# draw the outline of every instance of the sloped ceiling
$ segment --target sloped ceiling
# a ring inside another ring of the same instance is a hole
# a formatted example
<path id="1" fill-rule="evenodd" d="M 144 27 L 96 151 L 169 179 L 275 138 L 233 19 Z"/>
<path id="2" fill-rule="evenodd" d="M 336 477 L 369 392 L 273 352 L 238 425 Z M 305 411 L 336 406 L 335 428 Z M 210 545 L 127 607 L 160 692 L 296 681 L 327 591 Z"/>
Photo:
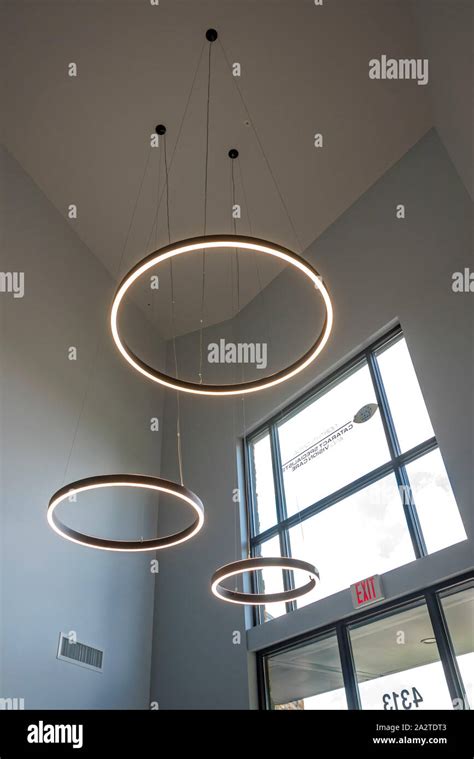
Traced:
<path id="1" fill-rule="evenodd" d="M 167 241 L 163 202 L 155 225 L 161 148 L 149 150 L 149 136 L 159 121 L 168 125 L 168 156 L 171 160 L 199 55 L 205 46 L 177 149 L 170 166 L 170 215 L 172 240 L 203 233 L 207 43 L 203 36 L 210 25 L 219 30 L 219 41 L 213 49 L 210 112 L 210 136 L 207 232 L 231 231 L 229 147 L 240 149 L 236 186 L 237 200 L 245 207 L 236 230 L 263 237 L 298 250 L 298 245 L 235 86 L 236 82 L 227 69 L 221 43 L 230 62 L 240 62 L 242 69 L 238 82 L 296 230 L 302 250 L 354 202 L 433 125 L 427 88 L 412 81 L 373 81 L 368 78 L 368 60 L 385 53 L 396 58 L 418 55 L 416 28 L 409 3 L 377 0 L 329 2 L 320 6 L 301 0 L 262 2 L 220 0 L 160 2 L 157 7 L 141 0 L 130 2 L 13 2 L 4 5 L 5 88 L 4 93 L 6 146 L 64 216 L 70 203 L 78 206 L 78 218 L 70 221 L 80 237 L 116 278 L 148 252 Z M 175 286 L 178 294 L 175 330 L 178 335 L 198 328 L 201 298 L 201 257 L 195 256 L 177 264 Z M 206 272 L 206 324 L 227 320 L 232 313 L 229 258 L 215 255 Z M 240 275 L 240 306 L 245 305 L 281 269 L 264 261 L 258 278 L 254 266 L 242 264 Z M 162 271 L 160 296 L 153 301 L 153 319 L 163 337 L 171 335 L 168 271 Z M 145 310 L 151 308 L 149 287 L 137 287 L 134 296 Z M 79 67 L 76 79 L 66 75 L 70 61 Z M 323 134 L 324 148 L 314 148 L 314 133 Z M 251 225 L 242 194 L 240 170 L 244 180 Z M 129 235 L 130 221 L 143 176 L 143 181 Z M 341 251 L 341 266 L 350 249 L 350 240 L 346 251 Z"/>
<path id="2" fill-rule="evenodd" d="M 474 201 L 473 160 L 473 90 L 474 68 L 473 30 L 474 26 L 474 6 L 471 0 L 452 0 L 448 3 L 438 2 L 431 0 L 414 0 L 413 6 L 419 32 L 421 55 L 429 59 L 431 73 L 430 94 L 432 99 L 434 123 L 463 182 Z"/>

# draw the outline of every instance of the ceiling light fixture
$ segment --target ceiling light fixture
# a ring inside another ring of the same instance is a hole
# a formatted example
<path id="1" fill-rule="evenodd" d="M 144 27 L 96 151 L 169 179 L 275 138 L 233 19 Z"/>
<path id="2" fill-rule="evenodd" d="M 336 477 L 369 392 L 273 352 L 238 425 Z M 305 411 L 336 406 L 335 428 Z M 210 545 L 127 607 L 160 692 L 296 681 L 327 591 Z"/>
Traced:
<path id="1" fill-rule="evenodd" d="M 211 580 L 211 590 L 215 596 L 228 602 L 243 605 L 263 605 L 294 600 L 310 592 L 316 585 L 319 580 L 319 573 L 315 566 L 303 560 L 286 557 L 271 558 L 267 557 L 256 557 L 233 562 L 222 567 L 215 572 Z M 226 589 L 221 582 L 231 577 L 242 575 L 248 572 L 255 572 L 268 568 L 277 568 L 283 570 L 300 570 L 306 572 L 309 576 L 309 581 L 301 587 L 287 590 L 276 593 L 248 593 Z"/>
<path id="2" fill-rule="evenodd" d="M 204 508 L 200 499 L 191 491 L 184 487 L 180 432 L 179 394 L 177 394 L 178 417 L 176 431 L 178 468 L 179 468 L 180 484 L 157 477 L 133 474 L 99 475 L 82 479 L 62 487 L 51 497 L 47 511 L 47 520 L 51 528 L 59 535 L 72 542 L 102 550 L 129 552 L 153 551 L 173 546 L 188 540 L 200 531 L 204 522 Z M 127 487 L 140 488 L 168 494 L 189 505 L 194 511 L 196 515 L 192 524 L 183 530 L 160 538 L 133 540 L 117 540 L 102 538 L 79 532 L 67 526 L 58 518 L 56 510 L 59 505 L 72 496 L 85 491 L 100 489 L 109 487 Z M 87 397 L 90 390 L 93 373 L 89 377 L 67 460 L 64 478 L 67 472 L 74 448 Z M 156 127 L 156 133 L 165 138 L 167 128 L 161 124 Z M 174 323 L 174 310 L 173 279 L 171 275 L 171 284 L 172 296 L 171 301 L 172 319 Z M 140 193 L 139 190 L 130 225 L 131 229 Z M 119 273 L 126 246 L 125 241 L 118 268 Z M 164 139 L 165 163 L 167 167 L 166 139 Z M 100 338 L 97 344 L 96 357 L 100 354 Z M 168 204 L 168 181 L 166 181 L 166 198 Z M 176 338 L 173 333 L 173 343 Z M 144 176 L 148 165 L 147 161 Z"/>
<path id="3" fill-rule="evenodd" d="M 436 638 L 434 637 L 428 637 L 420 640 L 421 643 L 428 645 L 435 644 L 436 642 Z"/>
<path id="4" fill-rule="evenodd" d="M 104 550 L 129 552 L 152 551 L 169 547 L 186 541 L 200 531 L 204 522 L 204 508 L 200 499 L 191 491 L 179 484 L 155 477 L 130 474 L 117 474 L 115 475 L 100 475 L 79 480 L 63 487 L 54 494 L 49 502 L 47 514 L 48 522 L 54 531 L 63 537 L 73 542 L 83 545 Z M 104 539 L 79 532 L 68 527 L 61 522 L 57 516 L 56 509 L 59 504 L 72 496 L 85 491 L 93 490 L 108 487 L 133 487 L 157 491 L 171 495 L 188 504 L 196 514 L 196 518 L 190 526 L 179 532 L 168 535 L 164 537 L 144 540 L 118 540 Z"/>
<path id="5" fill-rule="evenodd" d="M 118 349 L 129 364 L 146 377 L 169 388 L 199 395 L 228 396 L 254 392 L 274 386 L 296 375 L 313 362 L 323 349 L 329 338 L 333 323 L 333 309 L 328 291 L 317 271 L 308 263 L 298 255 L 283 247 L 257 238 L 237 235 L 210 235 L 180 241 L 166 246 L 152 253 L 133 267 L 123 279 L 114 296 L 111 312 L 110 321 L 113 338 Z M 247 252 L 262 253 L 280 259 L 301 271 L 312 283 L 322 296 L 326 312 L 323 327 L 310 349 L 295 362 L 284 369 L 262 379 L 233 384 L 209 384 L 195 383 L 172 377 L 159 371 L 147 364 L 137 356 L 121 338 L 118 323 L 119 309 L 125 295 L 133 283 L 151 268 L 168 259 L 187 253 L 202 251 L 204 249 L 237 249 Z"/>
<path id="6" fill-rule="evenodd" d="M 134 369 L 153 381 L 171 389 L 198 395 L 227 396 L 247 394 L 272 387 L 293 377 L 310 365 L 322 351 L 328 340 L 333 326 L 333 308 L 327 288 L 318 272 L 299 255 L 277 244 L 256 237 L 236 235 L 234 217 L 234 234 L 207 235 L 208 203 L 208 173 L 210 106 L 211 100 L 211 62 L 212 50 L 218 38 L 218 32 L 211 27 L 205 34 L 208 44 L 207 90 L 204 195 L 204 206 L 203 235 L 172 243 L 169 228 L 169 206 L 167 207 L 168 227 L 168 245 L 153 252 L 141 260 L 125 275 L 114 296 L 110 316 L 110 323 L 113 339 L 122 356 Z M 237 251 L 259 253 L 279 259 L 302 272 L 311 282 L 323 298 L 325 309 L 323 327 L 308 351 L 289 366 L 266 377 L 245 382 L 224 384 L 203 383 L 202 356 L 204 313 L 204 290 L 206 266 L 206 253 L 209 249 L 214 250 L 235 251 L 237 258 L 237 291 L 239 287 Z M 146 363 L 136 355 L 121 337 L 118 319 L 120 306 L 127 291 L 140 277 L 153 267 L 169 259 L 171 267 L 173 258 L 186 253 L 202 254 L 202 290 L 199 334 L 200 350 L 199 381 L 191 382 L 163 373 Z M 298 236 L 282 194 L 276 182 L 275 177 L 238 85 L 232 77 L 261 151 L 299 246 Z M 228 153 L 232 166 L 240 152 L 233 147 Z M 155 129 L 159 135 L 166 135 L 166 129 L 162 124 Z M 227 67 L 232 70 L 223 47 L 219 42 Z M 166 164 L 166 190 L 168 199 L 168 169 Z M 234 176 L 232 167 L 232 187 L 235 196 Z M 197 69 L 188 101 L 192 95 Z"/>

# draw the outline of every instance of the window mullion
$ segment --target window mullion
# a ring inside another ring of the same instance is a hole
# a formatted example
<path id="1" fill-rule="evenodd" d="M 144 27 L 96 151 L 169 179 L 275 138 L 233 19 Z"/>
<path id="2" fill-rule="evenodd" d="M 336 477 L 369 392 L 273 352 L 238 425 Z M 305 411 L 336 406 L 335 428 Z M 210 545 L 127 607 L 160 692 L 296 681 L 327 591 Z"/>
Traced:
<path id="1" fill-rule="evenodd" d="M 276 424 L 272 424 L 270 430 L 270 438 L 272 462 L 274 486 L 276 502 L 277 518 L 279 523 L 284 522 L 287 517 L 287 511 L 283 480 L 281 461 L 281 455 L 277 428 Z"/>
<path id="2" fill-rule="evenodd" d="M 357 680 L 352 653 L 352 649 L 349 634 L 348 625 L 344 623 L 339 623 L 336 627 L 336 631 L 343 679 L 346 696 L 347 704 L 349 710 L 361 710 L 361 704 Z"/>
<path id="3" fill-rule="evenodd" d="M 441 661 L 449 690 L 452 701 L 458 700 L 462 700 L 463 704 L 468 704 L 467 697 L 457 663 L 456 657 L 448 630 L 448 628 L 440 600 L 436 592 L 431 590 L 426 592 L 426 602 Z"/>
<path id="4" fill-rule="evenodd" d="M 406 518 L 416 557 L 420 558 L 428 554 L 416 508 L 410 483 L 405 466 L 396 465 L 395 470 L 395 475 L 397 482 L 398 488 Z"/>
<path id="5" fill-rule="evenodd" d="M 380 412 L 390 454 L 391 458 L 395 462 L 401 452 L 394 424 L 380 371 L 375 355 L 370 351 L 366 352 L 367 362 Z"/>
<path id="6" fill-rule="evenodd" d="M 435 436 L 433 436 L 422 443 L 407 451 L 399 455 L 397 463 L 401 465 L 405 465 L 417 460 L 419 458 L 439 447 Z"/>
<path id="7" fill-rule="evenodd" d="M 256 535 L 255 519 L 257 512 L 257 504 L 255 488 L 254 466 L 250 450 L 251 443 L 248 439 L 244 439 L 244 467 L 246 508 L 248 536 L 247 536 L 248 544 L 251 545 L 253 539 Z"/>
<path id="8" fill-rule="evenodd" d="M 287 520 L 287 509 L 281 462 L 281 454 L 278 433 L 277 424 L 273 423 L 270 429 L 270 438 L 274 484 L 277 514 L 277 518 L 279 525 Z M 291 556 L 288 534 L 286 530 L 279 529 L 279 533 L 281 556 Z M 286 570 L 282 570 L 284 590 L 289 590 L 294 588 L 294 583 L 293 572 Z M 295 607 L 295 603 L 292 601 L 286 604 L 287 611 L 292 611 Z"/>
<path id="9" fill-rule="evenodd" d="M 390 454 L 392 460 L 399 493 L 402 503 L 408 528 L 416 558 L 420 558 L 427 555 L 427 551 L 416 509 L 406 469 L 400 462 L 401 451 L 380 370 L 375 354 L 369 350 L 366 355 L 376 397 L 380 412 Z"/>

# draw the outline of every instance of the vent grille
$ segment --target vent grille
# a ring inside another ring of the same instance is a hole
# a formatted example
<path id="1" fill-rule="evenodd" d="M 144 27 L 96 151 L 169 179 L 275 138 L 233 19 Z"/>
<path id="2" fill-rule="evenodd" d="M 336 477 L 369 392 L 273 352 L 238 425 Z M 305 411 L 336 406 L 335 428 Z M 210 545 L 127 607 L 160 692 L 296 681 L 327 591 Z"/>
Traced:
<path id="1" fill-rule="evenodd" d="M 98 671 L 102 671 L 103 667 L 103 651 L 94 647 L 78 642 L 71 642 L 68 636 L 61 632 L 60 637 L 57 658 L 80 666 Z"/>

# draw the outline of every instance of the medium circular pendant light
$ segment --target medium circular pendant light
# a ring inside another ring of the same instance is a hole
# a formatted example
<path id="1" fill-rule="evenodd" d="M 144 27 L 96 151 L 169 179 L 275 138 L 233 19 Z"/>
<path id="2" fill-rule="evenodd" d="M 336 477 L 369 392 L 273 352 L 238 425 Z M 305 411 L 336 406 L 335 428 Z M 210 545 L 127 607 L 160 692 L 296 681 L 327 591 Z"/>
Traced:
<path id="1" fill-rule="evenodd" d="M 178 414 L 177 435 L 177 453 L 180 478 L 180 484 L 159 477 L 131 474 L 99 475 L 78 480 L 62 487 L 54 493 L 49 502 L 47 510 L 47 521 L 51 528 L 60 536 L 72 542 L 89 547 L 103 550 L 125 552 L 136 552 L 153 551 L 170 547 L 189 540 L 201 530 L 204 522 L 204 507 L 199 497 L 183 485 L 182 459 L 181 450 L 179 416 Z M 111 487 L 129 487 L 161 492 L 172 496 L 191 507 L 195 515 L 194 521 L 185 529 L 167 536 L 144 540 L 117 540 L 102 538 L 77 531 L 64 524 L 57 515 L 57 507 L 68 498 L 81 492 Z M 66 466 L 66 473 L 73 452 L 77 434 L 91 383 L 92 373 L 87 385 L 72 441 Z M 164 137 L 167 128 L 161 124 L 156 127 L 156 133 Z M 124 246 L 118 267 L 119 271 L 126 246 Z M 130 226 L 132 224 L 138 200 L 137 196 Z M 100 340 L 97 345 L 96 355 L 100 354 Z"/>
<path id="2" fill-rule="evenodd" d="M 333 309 L 328 291 L 317 271 L 300 256 L 281 246 L 258 238 L 236 235 L 209 235 L 180 241 L 166 246 L 150 254 L 133 267 L 123 279 L 114 296 L 110 318 L 111 331 L 116 345 L 122 355 L 132 367 L 151 380 L 169 388 L 199 395 L 226 396 L 247 394 L 275 386 L 296 375 L 312 363 L 321 352 L 328 341 L 333 326 Z M 296 361 L 284 369 L 262 379 L 233 384 L 208 384 L 196 383 L 178 379 L 159 371 L 146 363 L 135 354 L 121 337 L 119 325 L 119 310 L 124 297 L 132 284 L 151 268 L 166 260 L 184 254 L 202 251 L 204 249 L 225 250 L 237 248 L 245 252 L 257 252 L 277 258 L 294 267 L 304 274 L 312 283 L 323 299 L 326 313 L 322 329 L 307 352 Z"/>
<path id="3" fill-rule="evenodd" d="M 131 474 L 117 474 L 115 475 L 100 475 L 79 480 L 63 487 L 54 494 L 50 500 L 47 512 L 47 520 L 54 531 L 63 537 L 73 542 L 90 547 L 104 550 L 129 552 L 152 551 L 169 547 L 187 541 L 201 530 L 204 522 L 204 508 L 202 502 L 193 492 L 178 484 L 161 478 Z M 168 535 L 164 537 L 145 540 L 117 540 L 105 539 L 79 532 L 68 527 L 59 520 L 56 510 L 60 503 L 74 495 L 86 491 L 111 487 L 131 487 L 157 491 L 171 495 L 190 506 L 195 511 L 195 519 L 190 526 L 179 532 Z"/>
<path id="4" fill-rule="evenodd" d="M 294 600 L 312 591 L 319 580 L 319 573 L 315 566 L 303 560 L 286 557 L 271 558 L 257 557 L 233 562 L 222 567 L 215 572 L 211 580 L 211 589 L 214 595 L 223 600 L 231 603 L 243 605 L 265 605 Z M 248 572 L 255 572 L 269 568 L 275 568 L 283 570 L 301 570 L 308 574 L 310 580 L 301 587 L 275 593 L 247 593 L 225 588 L 221 583 L 226 579 L 244 574 Z"/>

